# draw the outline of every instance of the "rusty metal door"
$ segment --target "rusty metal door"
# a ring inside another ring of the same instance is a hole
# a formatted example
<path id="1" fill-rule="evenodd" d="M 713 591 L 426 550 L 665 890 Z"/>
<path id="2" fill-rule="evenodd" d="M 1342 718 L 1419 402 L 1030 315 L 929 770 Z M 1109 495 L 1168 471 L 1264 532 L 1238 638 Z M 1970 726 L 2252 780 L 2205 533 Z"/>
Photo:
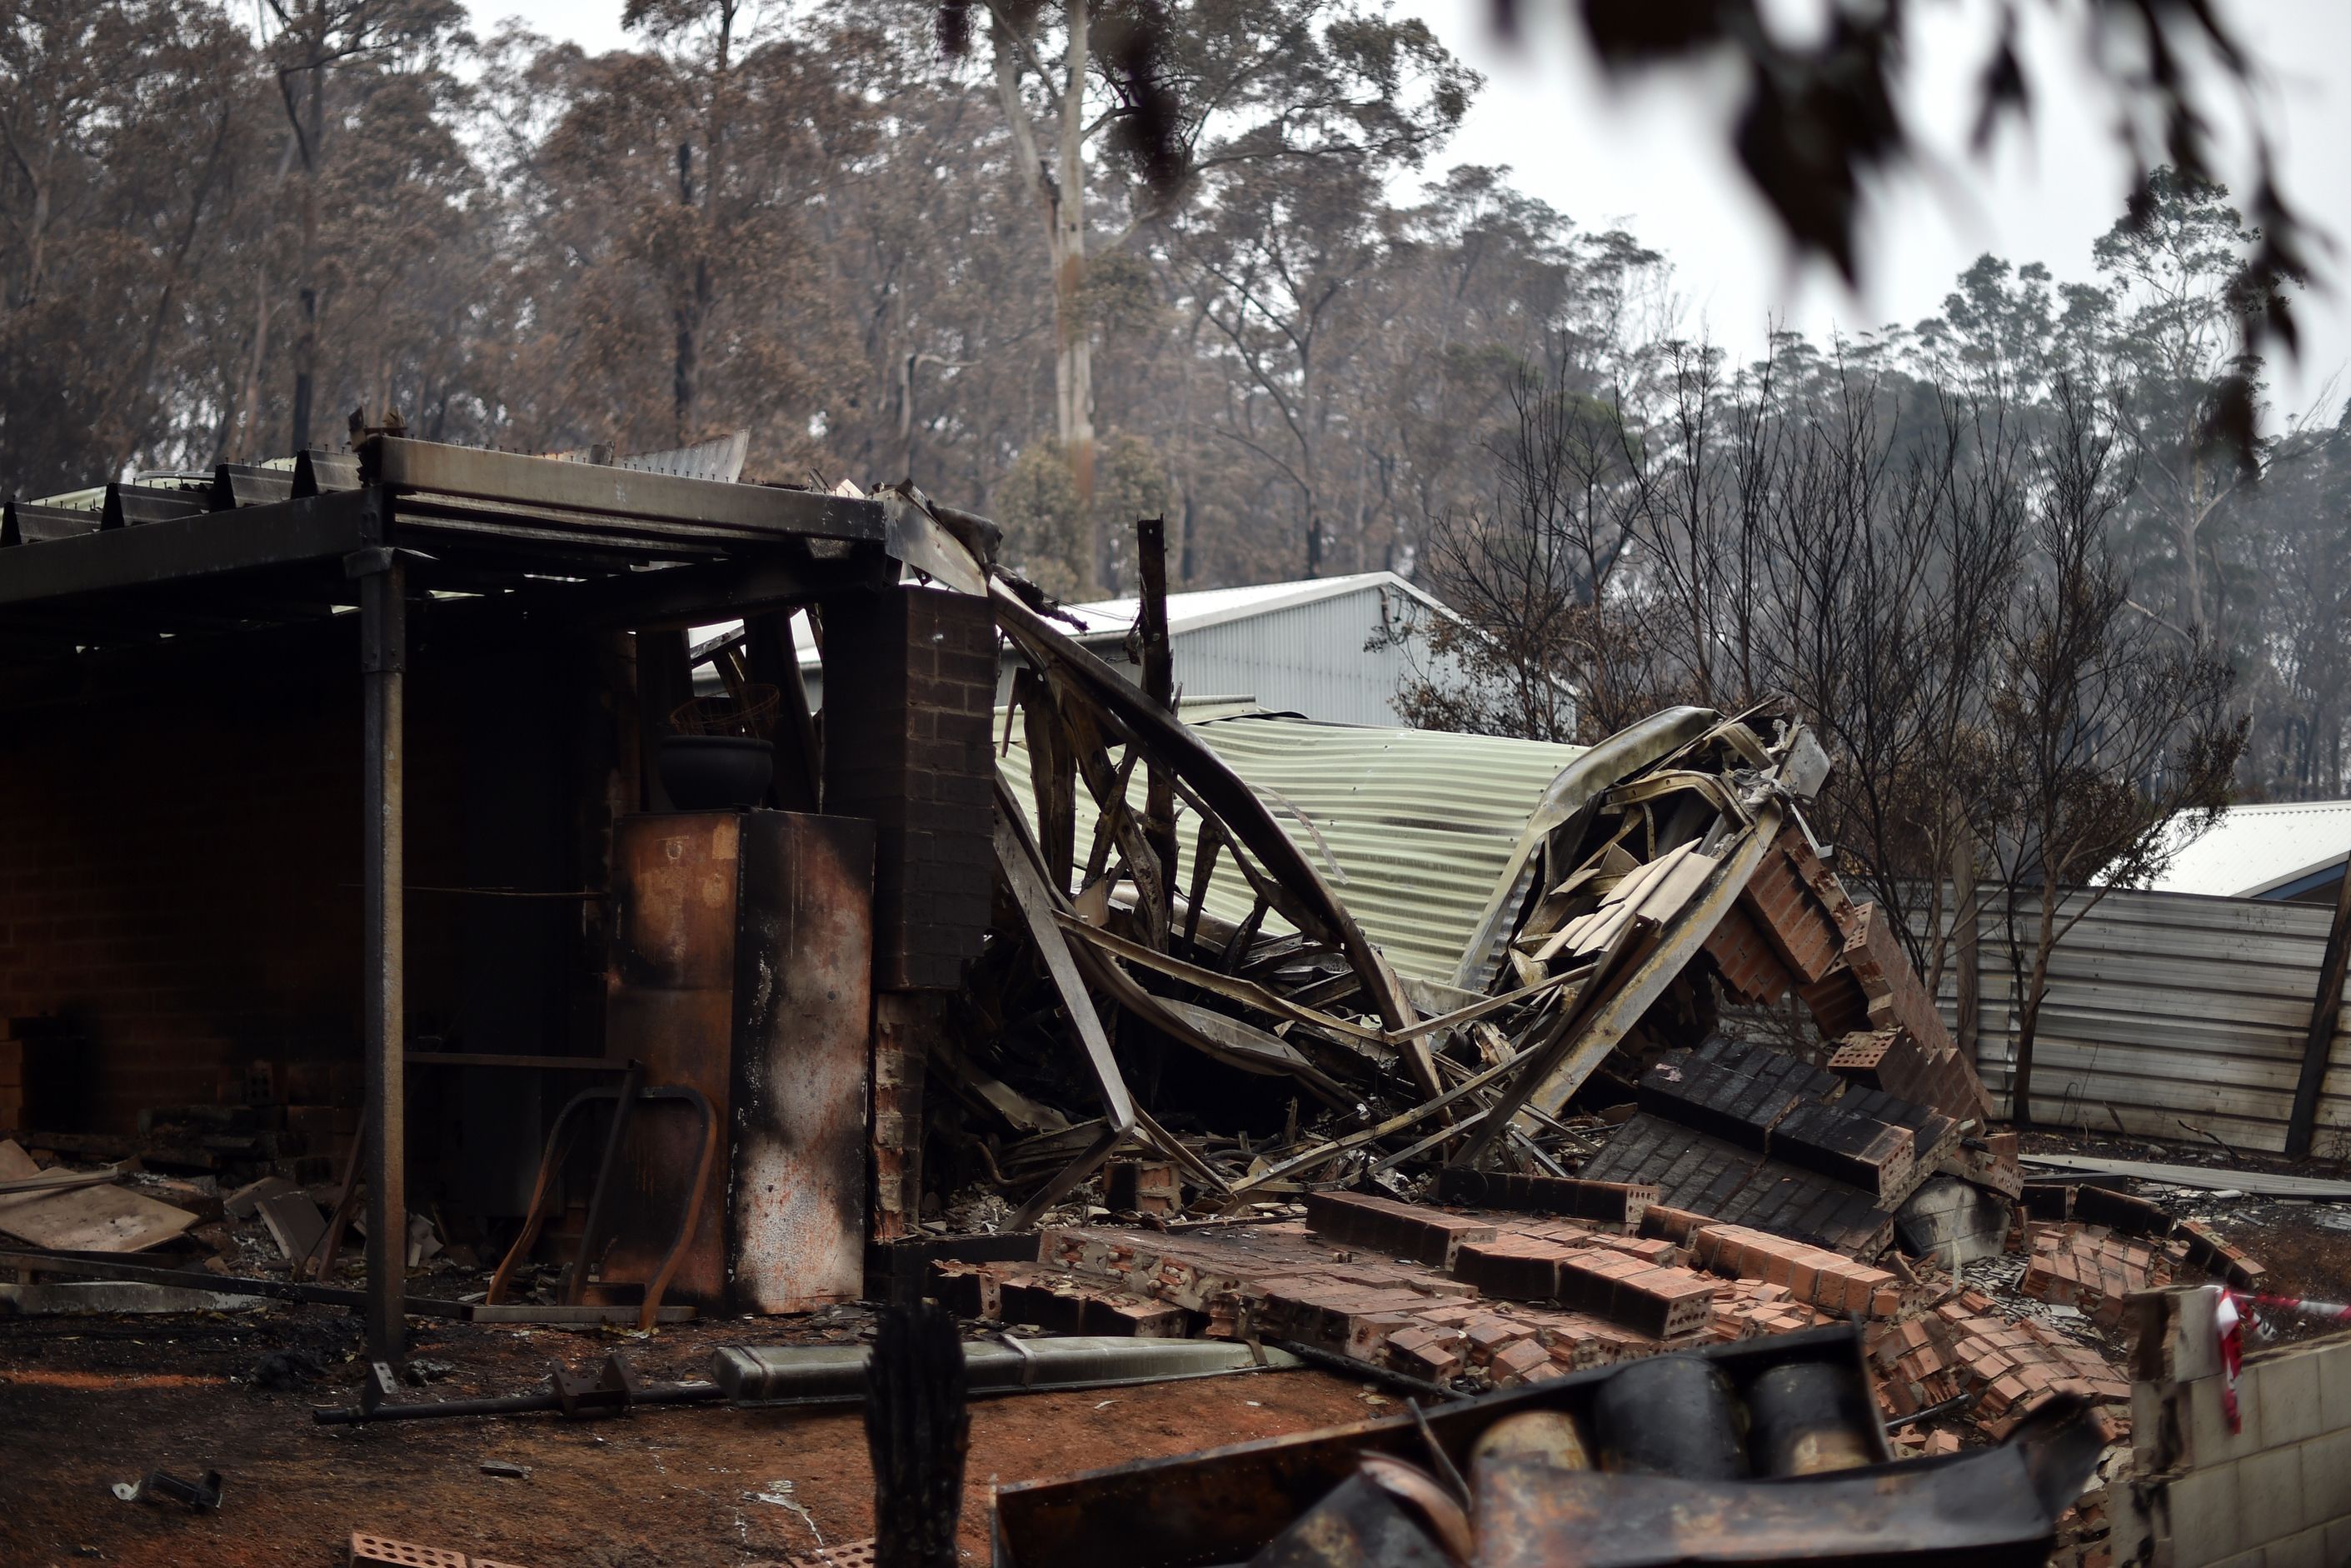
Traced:
<path id="1" fill-rule="evenodd" d="M 736 940 L 735 1040 L 731 1095 L 726 1266 L 734 1310 L 768 1313 L 801 1312 L 860 1296 L 867 1210 L 865 1157 L 871 1016 L 872 823 L 854 819 L 762 811 L 742 816 L 740 915 Z"/>
<path id="2" fill-rule="evenodd" d="M 634 816 L 619 821 L 614 829 L 613 948 L 608 990 L 607 1054 L 644 1061 L 648 1083 L 686 1084 L 702 1092 L 716 1110 L 722 1139 L 728 1129 L 742 816 L 730 811 Z M 691 1177 L 699 1140 L 699 1119 L 681 1107 L 649 1104 L 633 1118 L 614 1216 L 616 1241 L 604 1258 L 604 1278 L 649 1279 L 671 1245 L 680 1194 Z M 710 1182 L 691 1243 L 672 1285 L 671 1297 L 713 1311 L 726 1306 L 726 1182 Z M 727 1170 L 724 1148 L 714 1162 L 714 1174 Z"/>

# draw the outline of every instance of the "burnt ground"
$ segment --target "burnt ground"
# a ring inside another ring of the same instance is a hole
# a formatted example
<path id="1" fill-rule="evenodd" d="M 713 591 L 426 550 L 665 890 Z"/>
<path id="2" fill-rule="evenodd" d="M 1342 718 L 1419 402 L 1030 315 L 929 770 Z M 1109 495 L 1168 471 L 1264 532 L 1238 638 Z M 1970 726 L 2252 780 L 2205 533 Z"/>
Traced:
<path id="1" fill-rule="evenodd" d="M 342 1563 L 354 1529 L 537 1568 L 737 1568 L 871 1535 L 871 1479 L 861 1417 L 854 1408 L 809 1413 L 703 1406 L 572 1423 L 548 1416 L 329 1427 L 312 1422 L 313 1405 L 353 1403 L 360 1369 L 357 1323 L 339 1309 L 282 1306 L 246 1314 L 0 1319 L 0 1563 L 25 1568 L 96 1562 L 166 1568 L 325 1568 Z M 987 1557 L 988 1486 L 1355 1421 L 1382 1408 L 1359 1383 L 1304 1371 L 976 1401 L 960 1539 L 968 1561 Z M 420 1325 L 412 1356 L 437 1373 L 413 1398 L 505 1394 L 543 1387 L 551 1363 L 590 1373 L 618 1346 L 649 1381 L 700 1378 L 716 1344 L 851 1338 L 852 1330 L 814 1322 L 679 1325 L 653 1335 L 462 1324 Z M 190 1478 L 214 1468 L 225 1474 L 225 1505 L 215 1516 L 114 1497 L 109 1488 L 158 1468 Z M 321 1375 L 289 1390 L 257 1387 L 254 1374 L 271 1354 L 321 1366 Z M 486 1459 L 526 1466 L 527 1479 L 485 1475 Z"/>

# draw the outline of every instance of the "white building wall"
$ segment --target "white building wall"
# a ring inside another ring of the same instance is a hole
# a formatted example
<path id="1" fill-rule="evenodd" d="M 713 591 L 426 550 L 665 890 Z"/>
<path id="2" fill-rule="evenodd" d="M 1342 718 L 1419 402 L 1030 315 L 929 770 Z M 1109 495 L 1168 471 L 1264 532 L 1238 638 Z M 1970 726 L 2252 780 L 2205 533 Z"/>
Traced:
<path id="1" fill-rule="evenodd" d="M 1377 588 L 1230 621 L 1171 638 L 1176 680 L 1191 695 L 1249 695 L 1271 710 L 1296 712 L 1312 720 L 1353 725 L 1393 726 L 1402 722 L 1394 700 L 1411 675 L 1410 662 L 1401 647 L 1365 648 L 1384 625 L 1384 596 Z M 1414 656 L 1425 668 L 1427 659 L 1425 632 L 1415 632 L 1419 645 Z"/>
<path id="2" fill-rule="evenodd" d="M 1249 612 L 1206 626 L 1176 631 L 1170 636 L 1176 682 L 1180 695 L 1191 697 L 1250 697 L 1268 709 L 1328 723 L 1393 727 L 1405 722 L 1395 701 L 1407 682 L 1428 674 L 1434 663 L 1426 636 L 1432 611 L 1396 590 L 1374 582 L 1350 592 L 1285 607 Z M 1082 638 L 1089 649 L 1133 679 L 1123 643 L 1107 637 Z M 1008 649 L 1003 657 L 997 700 L 999 706 L 1008 700 L 1012 673 L 1022 662 Z M 1367 650 L 1367 643 L 1389 622 L 1404 628 L 1405 643 Z M 812 706 L 821 706 L 822 678 L 813 662 L 802 664 Z M 1443 672 L 1458 681 L 1458 667 Z"/>

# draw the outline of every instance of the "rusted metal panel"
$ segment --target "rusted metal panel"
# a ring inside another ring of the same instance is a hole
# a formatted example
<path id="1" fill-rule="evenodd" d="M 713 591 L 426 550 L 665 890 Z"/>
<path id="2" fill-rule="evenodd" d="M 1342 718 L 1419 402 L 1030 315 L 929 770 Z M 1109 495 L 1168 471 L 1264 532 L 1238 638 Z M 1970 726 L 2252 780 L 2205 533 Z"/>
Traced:
<path id="1" fill-rule="evenodd" d="M 1802 1478 L 1696 1482 L 1671 1476 L 1567 1470 L 1533 1457 L 1474 1462 L 1472 1449 L 1499 1420 L 1532 1410 L 1566 1411 L 1590 1430 L 1596 1398 L 1623 1368 L 1602 1366 L 1547 1383 L 1401 1416 L 998 1489 L 993 1525 L 996 1568 L 1187 1568 L 1251 1560 L 1301 1518 L 1330 1504 L 1336 1490 L 1380 1457 L 1466 1472 L 1473 1478 L 1479 1568 L 1575 1563 L 1632 1568 L 1695 1563 L 1913 1562 L 2009 1568 L 2043 1562 L 2058 1514 L 2075 1500 L 2104 1448 L 2100 1427 L 2084 1401 L 2060 1395 L 2030 1418 L 2005 1447 L 1946 1458 L 1894 1463 L 1873 1406 L 1855 1410 L 1842 1427 L 1865 1467 Z M 1863 1374 L 1858 1327 L 1844 1325 L 1692 1352 L 1748 1388 L 1767 1370 L 1814 1363 Z"/>
<path id="2" fill-rule="evenodd" d="M 733 812 L 632 816 L 615 824 L 613 851 L 612 957 L 608 985 L 607 1055 L 645 1062 L 647 1082 L 697 1088 L 717 1111 L 722 1130 L 731 1128 L 731 1071 L 742 818 Z M 611 1278 L 648 1279 L 666 1250 L 680 1171 L 689 1171 L 700 1134 L 695 1116 L 680 1106 L 647 1105 L 633 1120 L 614 1211 L 617 1241 L 604 1262 Z M 724 1310 L 726 1294 L 726 1182 L 713 1182 L 706 1192 L 694 1236 L 671 1287 L 677 1298 L 706 1309 Z"/>
<path id="3" fill-rule="evenodd" d="M 731 990 L 735 956 L 736 904 L 740 851 L 740 819 L 733 812 L 651 814 L 625 819 L 615 827 L 613 983 L 664 990 Z M 653 1059 L 637 1051 L 621 1051 L 616 1040 L 608 1055 L 636 1056 L 655 1067 Z"/>
<path id="4" fill-rule="evenodd" d="M 2057 1514 L 2073 1501 L 2073 1491 L 2055 1496 L 2068 1479 L 2076 1490 L 2094 1471 L 2099 1445 L 2093 1423 L 2083 1417 L 2045 1443 L 2020 1443 L 1968 1454 L 1811 1478 L 1802 1482 L 1697 1482 L 1667 1476 L 1563 1472 L 1531 1459 L 1498 1464 L 1481 1475 L 1476 1499 L 1479 1568 L 1655 1568 L 1700 1562 L 1729 1568 L 1772 1563 L 1832 1566 L 1928 1562 L 1944 1568 L 2034 1568 L 2047 1561 Z"/>
<path id="5" fill-rule="evenodd" d="M 874 829 L 863 820 L 763 811 L 741 815 L 740 903 L 735 982 L 726 1257 L 730 1300 L 738 1311 L 794 1312 L 858 1297 L 862 1290 L 865 1228 L 867 1094 L 872 950 L 872 889 Z"/>

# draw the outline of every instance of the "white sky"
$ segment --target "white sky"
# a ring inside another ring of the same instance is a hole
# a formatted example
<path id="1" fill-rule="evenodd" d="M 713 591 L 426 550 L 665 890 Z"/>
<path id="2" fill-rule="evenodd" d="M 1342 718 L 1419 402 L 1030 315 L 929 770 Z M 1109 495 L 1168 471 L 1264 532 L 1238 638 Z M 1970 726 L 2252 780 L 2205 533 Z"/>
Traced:
<path id="1" fill-rule="evenodd" d="M 1560 20 L 1573 0 L 1520 0 L 1530 25 L 1518 46 L 1505 49 L 1489 33 L 1490 0 L 1398 0 L 1397 10 L 1424 16 L 1446 45 L 1489 79 L 1462 129 L 1437 162 L 1510 165 L 1518 185 L 1587 227 L 1624 226 L 1673 260 L 1691 320 L 1737 354 L 1756 351 L 1773 320 L 1817 337 L 1935 314 L 1957 276 L 1981 252 L 2046 264 L 2061 281 L 2091 277 L 2090 246 L 2121 210 L 2128 172 L 2104 123 L 2105 100 L 2074 75 L 2078 52 L 2039 6 L 2025 5 L 2024 56 L 2042 95 L 2028 131 L 2006 133 L 1985 162 L 1970 154 L 1970 96 L 1986 45 L 1983 2 L 1917 7 L 1917 78 L 1903 102 L 1916 134 L 1939 152 L 1928 173 L 1907 172 L 1873 198 L 1862 247 L 1863 285 L 1858 296 L 1823 266 L 1793 267 L 1774 223 L 1743 183 L 1724 133 L 1733 106 L 1682 75 L 1613 91 Z M 2346 0 L 2221 0 L 2220 7 L 2269 72 L 2262 106 L 2283 162 L 2286 195 L 2321 232 L 2351 241 L 2351 17 Z M 2346 280 L 2302 301 L 2303 362 L 2272 371 L 2281 413 L 2297 413 L 2351 356 L 2351 248 L 2334 259 L 2333 275 Z M 479 33 L 517 14 L 537 30 L 597 50 L 622 46 L 620 0 L 468 0 Z M 1821 0 L 1773 0 L 1767 12 L 1799 20 L 1821 13 Z M 2210 103 L 2225 127 L 2237 106 L 2217 94 Z"/>

